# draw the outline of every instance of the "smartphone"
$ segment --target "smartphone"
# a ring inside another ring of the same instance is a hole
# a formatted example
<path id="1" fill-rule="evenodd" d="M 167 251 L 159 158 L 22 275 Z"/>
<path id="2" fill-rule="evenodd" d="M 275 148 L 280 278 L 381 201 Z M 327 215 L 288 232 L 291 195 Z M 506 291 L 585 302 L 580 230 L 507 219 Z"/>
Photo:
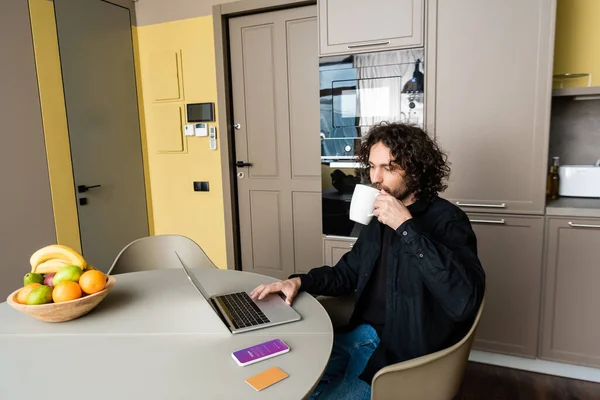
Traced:
<path id="1" fill-rule="evenodd" d="M 280 339 L 275 339 L 233 352 L 232 356 L 239 366 L 245 366 L 289 352 L 290 348 Z"/>

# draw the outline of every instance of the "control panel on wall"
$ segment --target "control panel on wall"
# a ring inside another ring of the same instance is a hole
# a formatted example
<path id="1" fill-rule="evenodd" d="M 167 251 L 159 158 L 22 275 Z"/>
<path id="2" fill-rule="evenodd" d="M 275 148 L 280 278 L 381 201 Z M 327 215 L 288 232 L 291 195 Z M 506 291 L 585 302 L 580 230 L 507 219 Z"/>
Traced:
<path id="1" fill-rule="evenodd" d="M 194 103 L 190 104 L 187 104 L 186 108 L 187 114 L 187 123 L 184 130 L 186 136 L 209 137 L 209 148 L 212 150 L 216 150 L 217 146 L 216 135 L 216 127 L 208 125 L 208 122 L 214 122 L 214 103 Z"/>

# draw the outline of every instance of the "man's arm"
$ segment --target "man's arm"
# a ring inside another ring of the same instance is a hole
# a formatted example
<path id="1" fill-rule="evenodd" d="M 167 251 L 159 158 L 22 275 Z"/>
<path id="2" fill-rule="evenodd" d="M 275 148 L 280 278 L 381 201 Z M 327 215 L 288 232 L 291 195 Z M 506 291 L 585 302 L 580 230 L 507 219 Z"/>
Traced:
<path id="1" fill-rule="evenodd" d="M 456 321 L 462 321 L 471 318 L 478 310 L 485 288 L 485 273 L 477 256 L 476 237 L 466 216 L 457 215 L 437 228 L 435 241 L 420 233 L 413 219 L 408 220 L 398 227 L 396 231 L 407 244 L 417 260 L 416 264 L 423 278 L 424 283 L 449 316 Z"/>
<path id="2" fill-rule="evenodd" d="M 361 266 L 365 261 L 365 254 L 373 250 L 368 248 L 377 242 L 376 237 L 378 233 L 378 229 L 380 225 L 374 221 L 364 228 L 350 251 L 345 254 L 338 262 L 335 266 L 324 266 L 311 269 L 307 274 L 295 274 L 290 276 L 290 278 L 299 277 L 301 281 L 301 287 L 300 289 L 315 295 L 336 296 L 346 295 L 354 292 L 357 288 Z"/>
<path id="3" fill-rule="evenodd" d="M 338 262 L 335 266 L 324 266 L 311 269 L 308 273 L 291 275 L 290 278 L 299 277 L 301 281 L 300 291 L 302 290 L 315 295 L 338 296 L 349 294 L 355 291 L 358 283 L 358 271 L 361 260 L 359 242 L 357 241 L 350 251 L 345 254 Z"/>
<path id="4" fill-rule="evenodd" d="M 269 284 L 260 285 L 249 294 L 254 300 L 261 300 L 271 293 L 280 292 L 285 294 L 287 303 L 291 305 L 298 291 L 302 290 L 315 295 L 338 296 L 352 293 L 356 288 L 358 280 L 358 275 L 361 259 L 361 253 L 360 249 L 364 240 L 359 238 L 351 250 L 342 257 L 335 267 L 325 266 L 312 269 L 306 274 L 294 274 L 284 281 L 280 281 Z"/>

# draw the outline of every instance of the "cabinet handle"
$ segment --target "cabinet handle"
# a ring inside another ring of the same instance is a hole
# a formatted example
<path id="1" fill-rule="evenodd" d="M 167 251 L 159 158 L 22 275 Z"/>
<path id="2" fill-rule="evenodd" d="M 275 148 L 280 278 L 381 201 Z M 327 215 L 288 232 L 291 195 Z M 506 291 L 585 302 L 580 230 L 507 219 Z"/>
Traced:
<path id="1" fill-rule="evenodd" d="M 569 222 L 568 221 L 568 225 L 571 227 L 576 228 L 591 228 L 600 229 L 600 225 L 584 224 L 580 224 Z"/>
<path id="2" fill-rule="evenodd" d="M 505 219 L 495 220 L 474 219 L 473 219 L 469 219 L 470 221 L 471 222 L 476 223 L 495 224 L 506 224 Z"/>
<path id="3" fill-rule="evenodd" d="M 492 208 L 506 208 L 506 204 L 505 203 L 497 204 L 488 204 L 468 203 L 462 203 L 457 201 L 455 204 L 462 207 L 473 207 Z"/>
<path id="4" fill-rule="evenodd" d="M 348 49 L 358 48 L 363 47 L 372 46 L 385 45 L 389 45 L 390 43 L 390 41 L 379 41 L 377 42 L 371 42 L 359 44 L 351 45 L 347 45 Z"/>

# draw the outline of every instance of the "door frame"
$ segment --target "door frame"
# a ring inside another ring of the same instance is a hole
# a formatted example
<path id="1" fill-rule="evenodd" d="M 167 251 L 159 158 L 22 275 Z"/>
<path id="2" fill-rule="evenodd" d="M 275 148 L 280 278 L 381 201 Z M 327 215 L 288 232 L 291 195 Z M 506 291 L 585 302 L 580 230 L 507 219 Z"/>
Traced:
<path id="1" fill-rule="evenodd" d="M 231 85 L 231 68 L 229 60 L 229 34 L 228 25 L 230 18 L 247 15 L 318 4 L 316 0 L 242 0 L 237 2 L 215 5 L 212 10 L 217 86 L 217 105 L 218 115 L 217 119 L 220 132 L 218 140 L 221 151 L 221 158 L 222 184 L 224 207 L 225 237 L 227 268 L 234 270 L 241 270 L 241 257 L 239 235 L 239 226 L 236 181 L 235 177 L 236 171 L 233 167 L 234 155 L 234 141 L 229 139 L 232 137 L 233 117 Z"/>

